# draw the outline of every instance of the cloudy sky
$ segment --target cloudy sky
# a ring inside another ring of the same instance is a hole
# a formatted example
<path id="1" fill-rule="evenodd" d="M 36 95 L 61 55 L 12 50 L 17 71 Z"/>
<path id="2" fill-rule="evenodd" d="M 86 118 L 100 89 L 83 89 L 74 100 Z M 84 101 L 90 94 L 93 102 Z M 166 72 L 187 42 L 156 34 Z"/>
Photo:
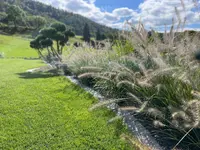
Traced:
<path id="1" fill-rule="evenodd" d="M 200 4 L 200 0 L 181 0 L 166 0 L 36 0 L 53 6 L 62 9 L 72 12 L 80 14 L 94 21 L 111 27 L 118 28 L 124 28 L 124 21 L 127 20 L 135 24 L 140 20 L 144 23 L 146 27 L 150 27 L 162 30 L 165 25 L 170 25 L 173 17 L 176 22 L 177 18 L 175 7 L 176 7 L 178 11 L 182 20 L 186 17 L 186 24 L 187 24 L 186 28 L 190 28 L 200 30 L 200 9 L 196 6 Z M 194 1 L 197 1 L 195 6 Z"/>

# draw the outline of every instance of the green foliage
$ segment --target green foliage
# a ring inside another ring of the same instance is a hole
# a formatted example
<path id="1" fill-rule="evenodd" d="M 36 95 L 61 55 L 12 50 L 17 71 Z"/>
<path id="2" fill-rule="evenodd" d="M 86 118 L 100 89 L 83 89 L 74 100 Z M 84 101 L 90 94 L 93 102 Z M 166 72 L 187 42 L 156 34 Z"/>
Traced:
<path id="1" fill-rule="evenodd" d="M 105 34 L 101 34 L 100 30 L 98 29 L 96 33 L 96 40 L 105 40 L 106 38 Z"/>
<path id="2" fill-rule="evenodd" d="M 37 30 L 44 26 L 46 23 L 46 19 L 44 17 L 38 16 L 29 16 L 27 19 L 28 24 L 32 27 L 33 27 Z"/>
<path id="3" fill-rule="evenodd" d="M 62 10 L 57 9 L 49 5 L 46 5 L 37 1 L 25 0 L 20 0 L 20 2 L 19 4 L 21 8 L 29 14 L 33 15 L 42 16 L 46 18 L 47 22 L 47 24 L 50 24 L 55 21 L 62 22 L 67 25 L 68 25 L 69 29 L 73 29 L 76 35 L 83 35 L 83 30 L 84 26 L 86 23 L 90 26 L 90 30 L 91 36 L 95 37 L 95 35 L 98 29 L 100 29 L 101 33 L 104 34 L 110 33 L 112 34 L 113 32 L 117 33 L 118 31 L 118 30 L 107 27 L 94 22 L 89 19 L 77 14 L 73 14 L 73 13 Z M 5 5 L 6 2 L 10 4 L 15 4 L 13 0 L 4 0 L 4 5 Z M 5 11 L 5 6 L 2 6 L 2 11 Z M 0 12 L 1 10 L 1 5 L 0 7 Z"/>
<path id="4" fill-rule="evenodd" d="M 47 27 L 49 28 L 43 28 L 40 32 L 41 35 L 47 38 L 52 38 L 53 39 L 57 33 L 56 29 L 51 27 Z"/>
<path id="5" fill-rule="evenodd" d="M 7 14 L 4 12 L 0 12 L 0 22 L 4 20 L 6 17 L 7 19 Z"/>
<path id="6" fill-rule="evenodd" d="M 55 29 L 56 29 L 57 32 L 65 32 L 66 31 L 66 27 L 65 24 L 57 22 L 55 23 L 54 23 L 49 27 L 51 27 Z"/>
<path id="7" fill-rule="evenodd" d="M 8 28 L 8 25 L 0 22 L 0 29 Z"/>
<path id="8" fill-rule="evenodd" d="M 119 56 L 121 56 L 129 54 L 133 52 L 134 51 L 134 47 L 133 46 L 130 42 L 131 41 L 125 40 L 116 40 L 114 45 L 113 48 L 115 50 Z"/>
<path id="9" fill-rule="evenodd" d="M 96 40 L 101 40 L 101 34 L 99 28 L 96 33 Z"/>
<path id="10" fill-rule="evenodd" d="M 44 59 L 48 59 L 47 61 L 53 61 L 52 58 L 56 58 L 60 61 L 62 60 L 61 55 L 62 55 L 64 46 L 66 45 L 69 39 L 69 37 L 73 37 L 75 36 L 73 32 L 70 30 L 66 30 L 66 28 L 65 24 L 57 22 L 51 24 L 51 26 L 47 28 L 43 28 L 40 32 L 40 35 L 36 37 L 33 41 L 30 42 L 30 47 L 35 49 L 37 50 L 40 57 Z M 45 47 L 46 48 L 48 53 L 47 57 L 45 58 L 45 57 L 42 52 L 42 51 Z M 56 48 L 53 47 L 54 42 L 56 44 Z"/>
<path id="11" fill-rule="evenodd" d="M 20 22 L 24 22 L 24 19 L 26 15 L 24 11 L 18 6 L 14 5 L 10 5 L 7 10 L 7 12 L 6 10 L 8 20 L 14 23 L 16 29 L 17 26 L 17 23 Z"/>
<path id="12" fill-rule="evenodd" d="M 86 42 L 90 42 L 90 35 L 91 37 L 90 32 L 89 25 L 86 23 L 83 30 L 83 40 Z"/>
<path id="13" fill-rule="evenodd" d="M 71 37 L 75 37 L 75 33 L 70 29 L 66 31 L 65 34 L 66 36 Z"/>

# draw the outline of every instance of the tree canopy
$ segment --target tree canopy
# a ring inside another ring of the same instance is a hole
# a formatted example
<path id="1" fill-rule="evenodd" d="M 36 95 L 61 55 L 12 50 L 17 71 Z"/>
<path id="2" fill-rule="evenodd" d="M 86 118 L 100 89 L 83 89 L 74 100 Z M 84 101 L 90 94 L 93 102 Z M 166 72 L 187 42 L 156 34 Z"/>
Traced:
<path id="1" fill-rule="evenodd" d="M 20 21 L 24 21 L 24 19 L 26 15 L 24 11 L 18 6 L 14 5 L 10 5 L 7 10 L 6 13 L 7 13 L 7 17 L 8 21 L 10 21 L 14 23 L 16 29 L 17 25 L 17 22 Z"/>
<path id="2" fill-rule="evenodd" d="M 37 30 L 44 26 L 46 23 L 46 19 L 44 17 L 38 16 L 29 16 L 27 20 L 29 24 L 29 25 L 33 27 Z"/>
<path id="3" fill-rule="evenodd" d="M 30 47 L 38 50 L 39 55 L 42 57 L 44 57 L 42 53 L 42 50 L 47 49 L 48 57 L 49 58 L 55 57 L 61 61 L 61 56 L 63 52 L 63 49 L 66 43 L 68 42 L 69 38 L 75 36 L 75 35 L 71 30 L 67 30 L 65 24 L 58 22 L 51 24 L 50 27 L 46 28 L 42 28 L 44 29 L 40 30 L 40 33 L 34 40 L 30 42 Z M 54 45 L 54 41 L 56 45 L 56 49 L 53 45 Z"/>
<path id="4" fill-rule="evenodd" d="M 0 11 L 5 13 L 9 5 L 16 5 L 18 6 L 26 12 L 27 16 L 40 16 L 45 17 L 46 21 L 46 24 L 51 24 L 51 23 L 56 21 L 64 23 L 67 27 L 68 29 L 72 29 L 75 33 L 77 35 L 83 35 L 83 29 L 85 24 L 87 23 L 90 29 L 90 31 L 91 37 L 95 37 L 95 35 L 98 29 L 101 31 L 101 34 L 106 34 L 117 33 L 118 31 L 117 29 L 113 29 L 109 27 L 102 25 L 99 24 L 89 19 L 77 14 L 73 14 L 73 13 L 62 10 L 57 9 L 49 5 L 46 5 L 37 1 L 27 0 L 21 0 L 18 2 L 15 0 L 3 0 L 3 2 L 0 2 Z M 35 24 L 34 26 L 29 26 L 35 28 Z M 43 27 L 43 25 L 39 27 L 39 28 Z M 20 23 L 21 21 L 17 22 Z"/>

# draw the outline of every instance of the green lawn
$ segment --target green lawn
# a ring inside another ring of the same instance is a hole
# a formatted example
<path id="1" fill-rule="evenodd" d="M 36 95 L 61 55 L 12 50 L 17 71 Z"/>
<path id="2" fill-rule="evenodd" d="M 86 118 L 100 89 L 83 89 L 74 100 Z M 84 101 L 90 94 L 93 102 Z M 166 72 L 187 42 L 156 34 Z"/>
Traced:
<path id="1" fill-rule="evenodd" d="M 32 49 L 31 49 L 29 45 L 30 41 L 29 39 L 25 39 L 18 36 L 10 36 L 0 35 L 0 52 L 4 52 L 5 57 L 35 57 L 37 58 L 38 56 L 36 51 Z"/>
<path id="2" fill-rule="evenodd" d="M 52 75 L 47 73 L 26 73 L 26 70 L 38 67 L 44 65 L 41 61 L 35 60 L 11 59 L 0 59 L 0 149 L 5 150 L 15 149 L 19 150 L 30 149 L 42 149 L 90 150 L 120 150 L 131 149 L 128 144 L 124 143 L 119 137 L 122 132 L 126 132 L 126 129 L 118 122 L 111 125 L 107 125 L 107 120 L 114 115 L 106 109 L 103 109 L 92 112 L 88 112 L 88 108 L 96 101 L 92 96 L 73 84 L 69 82 L 66 78 Z M 36 56 L 33 49 L 31 50 L 24 44 L 28 42 L 18 38 L 0 36 L 7 38 L 9 43 L 13 44 L 10 48 L 5 41 L 0 42 L 0 51 L 5 51 L 5 53 L 13 56 L 17 55 Z M 21 54 L 26 47 L 27 47 L 26 52 Z M 6 47 L 6 49 L 2 49 L 2 47 Z"/>

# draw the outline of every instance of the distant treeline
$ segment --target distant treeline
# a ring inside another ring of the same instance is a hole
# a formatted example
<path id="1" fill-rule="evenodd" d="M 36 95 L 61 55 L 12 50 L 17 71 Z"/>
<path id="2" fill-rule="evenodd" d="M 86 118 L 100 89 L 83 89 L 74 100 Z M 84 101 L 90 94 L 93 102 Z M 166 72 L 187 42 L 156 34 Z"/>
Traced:
<path id="1" fill-rule="evenodd" d="M 57 9 L 53 7 L 36 1 L 28 0 L 5 0 L 2 2 L 0 2 L 0 19 L 1 21 L 5 14 L 10 4 L 11 5 L 16 5 L 20 7 L 26 14 L 28 17 L 29 18 L 32 16 L 40 16 L 44 18 L 47 22 L 47 24 L 57 21 L 64 23 L 66 26 L 74 31 L 76 35 L 83 35 L 83 30 L 86 23 L 87 23 L 90 28 L 91 37 L 92 35 L 94 38 L 98 30 L 104 35 L 108 37 L 114 34 L 117 34 L 118 30 L 117 29 L 113 29 L 109 27 L 104 26 L 94 22 L 89 19 L 77 14 L 74 14 L 63 10 Z M 24 22 L 20 22 L 21 24 Z"/>

